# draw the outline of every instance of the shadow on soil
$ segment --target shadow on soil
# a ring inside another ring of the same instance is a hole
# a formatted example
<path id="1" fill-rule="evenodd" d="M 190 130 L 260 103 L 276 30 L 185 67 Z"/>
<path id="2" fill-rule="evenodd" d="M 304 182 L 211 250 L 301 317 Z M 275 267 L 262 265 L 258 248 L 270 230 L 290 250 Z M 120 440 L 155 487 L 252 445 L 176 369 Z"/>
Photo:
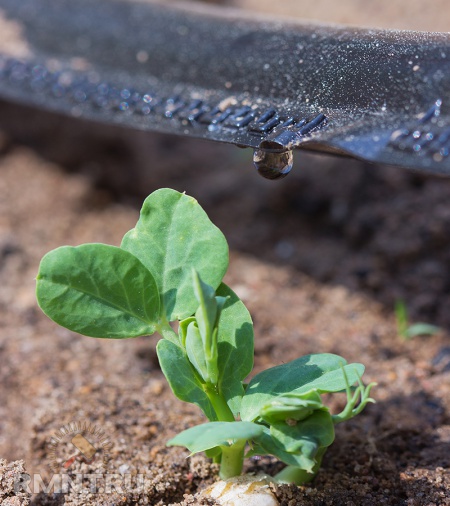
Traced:
<path id="1" fill-rule="evenodd" d="M 434 473 L 441 468 L 443 474 L 450 464 L 450 443 L 440 440 L 434 429 L 445 422 L 445 411 L 439 399 L 421 393 L 408 396 L 398 396 L 372 406 L 370 410 L 359 417 L 337 427 L 337 434 L 333 449 L 324 459 L 324 468 L 315 481 L 315 486 L 324 491 L 335 482 L 332 478 L 332 474 L 338 472 L 341 476 L 344 496 L 347 482 L 353 478 L 363 482 L 366 475 L 367 486 L 373 495 L 384 489 L 394 491 L 396 500 L 403 498 L 405 502 L 399 504 L 431 504 L 434 499 L 437 505 L 445 492 L 445 487 L 432 479 L 427 479 L 427 473 Z M 360 497 L 362 505 L 367 497 Z M 420 477 L 415 475 L 416 471 L 421 473 Z M 413 497 L 416 502 L 411 502 Z"/>
<path id="2" fill-rule="evenodd" d="M 422 392 L 407 396 L 396 396 L 382 402 L 378 402 L 372 409 L 371 413 L 373 426 L 370 430 L 378 450 L 392 456 L 400 468 L 412 463 L 420 456 L 421 467 L 435 469 L 437 465 L 445 468 L 450 465 L 450 443 L 439 440 L 434 430 L 447 423 L 449 418 L 440 399 Z M 428 461 L 425 454 L 433 452 L 433 461 Z M 435 460 L 437 455 L 440 462 Z"/>

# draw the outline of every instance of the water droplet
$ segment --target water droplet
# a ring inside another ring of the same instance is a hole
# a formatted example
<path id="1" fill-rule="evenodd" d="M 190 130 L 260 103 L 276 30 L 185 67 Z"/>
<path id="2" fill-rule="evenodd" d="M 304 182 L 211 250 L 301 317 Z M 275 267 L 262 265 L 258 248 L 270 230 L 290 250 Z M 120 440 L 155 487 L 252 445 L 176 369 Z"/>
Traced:
<path id="1" fill-rule="evenodd" d="M 293 154 L 290 150 L 282 152 L 275 152 L 258 149 L 254 151 L 253 162 L 259 174 L 265 178 L 271 180 L 284 178 L 290 171 L 293 165 Z"/>

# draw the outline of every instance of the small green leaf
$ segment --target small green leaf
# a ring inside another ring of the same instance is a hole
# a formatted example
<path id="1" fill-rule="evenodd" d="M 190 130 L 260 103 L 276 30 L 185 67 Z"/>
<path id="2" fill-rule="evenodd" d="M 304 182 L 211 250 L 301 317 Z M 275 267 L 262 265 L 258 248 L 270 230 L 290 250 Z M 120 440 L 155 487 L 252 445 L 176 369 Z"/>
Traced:
<path id="1" fill-rule="evenodd" d="M 217 302 L 215 296 L 215 291 L 213 287 L 203 282 L 197 272 L 193 269 L 193 280 L 194 292 L 199 305 L 195 315 L 196 317 L 198 328 L 205 344 L 210 341 L 216 321 L 217 311 Z"/>
<path id="2" fill-rule="evenodd" d="M 228 265 L 228 246 L 222 233 L 211 221 L 195 199 L 170 189 L 162 189 L 154 192 L 144 202 L 137 225 L 124 236 L 121 247 L 136 256 L 154 276 L 161 295 L 163 311 L 168 321 L 181 320 L 192 315 L 198 307 L 192 283 L 192 269 L 196 270 L 205 282 L 215 289 L 220 284 Z"/>
<path id="3" fill-rule="evenodd" d="M 220 457 L 222 452 L 221 451 L 220 447 L 216 447 L 214 448 L 213 448 L 205 450 L 205 454 L 207 458 L 213 459 L 213 462 L 215 459 L 219 459 L 218 461 L 220 464 Z"/>
<path id="4" fill-rule="evenodd" d="M 242 400 L 241 409 L 241 420 L 254 421 L 259 415 L 261 407 L 271 402 L 275 397 L 289 393 L 305 393 L 315 389 L 318 393 L 329 393 L 342 391 L 346 389 L 346 380 L 342 368 L 346 373 L 349 384 L 353 385 L 364 372 L 364 366 L 360 364 L 345 365 L 346 361 L 342 357 L 331 354 L 312 354 L 300 358 L 288 363 L 268 369 L 255 376 L 251 381 Z"/>
<path id="5" fill-rule="evenodd" d="M 313 413 L 310 417 L 293 425 L 289 425 L 285 423 L 281 422 L 274 425 L 269 428 L 265 428 L 264 432 L 257 438 L 255 438 L 255 444 L 247 456 L 270 454 L 276 457 L 288 465 L 298 467 L 310 473 L 314 472 L 314 469 L 318 461 L 317 456 L 323 454 L 324 448 L 328 447 L 334 440 L 334 425 L 330 414 L 326 411 L 319 410 Z"/>
<path id="6" fill-rule="evenodd" d="M 196 358 L 196 363 L 203 362 L 206 368 L 202 372 L 202 376 L 205 381 L 212 385 L 217 385 L 219 377 L 218 364 L 217 331 L 217 321 L 220 314 L 221 307 L 218 307 L 218 302 L 215 296 L 215 290 L 210 286 L 203 282 L 197 272 L 193 270 L 194 291 L 199 304 L 199 306 L 195 314 L 196 322 L 196 327 L 201 338 L 202 347 L 195 348 L 202 355 Z M 196 333 L 191 333 L 195 341 L 196 343 Z"/>
<path id="7" fill-rule="evenodd" d="M 37 287 L 36 292 L 38 303 L 44 313 L 57 323 L 73 331 L 92 337 L 115 338 L 126 338 L 153 334 L 159 317 L 159 294 L 154 278 L 139 260 L 130 253 L 117 247 L 101 244 L 86 244 L 76 247 L 64 246 L 50 252 L 43 257 L 37 277 Z"/>
<path id="8" fill-rule="evenodd" d="M 251 446 L 251 449 L 246 453 L 245 457 L 254 457 L 257 455 L 272 455 L 286 464 L 292 466 L 300 467 L 304 468 L 305 464 L 308 468 L 310 465 L 309 461 L 305 463 L 301 456 L 288 452 L 284 450 L 280 446 L 271 435 L 269 427 L 264 427 L 264 432 L 259 436 L 255 440 Z"/>
<path id="9" fill-rule="evenodd" d="M 408 320 L 408 313 L 406 305 L 404 301 L 398 300 L 395 305 L 395 313 L 397 325 L 397 331 L 400 337 L 402 337 L 405 341 L 415 337 L 428 335 L 432 336 L 442 331 L 442 329 L 432 324 L 421 322 L 409 325 Z"/>
<path id="10" fill-rule="evenodd" d="M 263 426 L 249 422 L 210 422 L 190 428 L 182 432 L 166 443 L 171 446 L 183 446 L 189 449 L 192 454 L 222 446 L 230 446 L 238 441 L 247 441 L 256 438 L 262 434 L 264 430 Z"/>
<path id="11" fill-rule="evenodd" d="M 240 299 L 229 287 L 222 283 L 216 292 L 218 296 L 227 298 L 220 315 L 218 330 L 218 355 L 219 377 L 219 389 L 235 416 L 239 413 L 241 400 L 244 393 L 243 381 L 250 373 L 253 367 L 254 341 L 253 325 L 251 317 L 247 309 Z"/>
<path id="12" fill-rule="evenodd" d="M 408 326 L 408 313 L 406 305 L 403 300 L 397 300 L 395 304 L 395 312 L 397 327 L 397 331 L 400 337 L 404 337 Z"/>
<path id="13" fill-rule="evenodd" d="M 204 352 L 203 341 L 198 328 L 196 322 L 191 322 L 187 329 L 185 344 L 185 348 L 190 362 L 196 370 L 204 382 L 207 382 L 208 377 L 208 373 L 205 354 Z"/>
<path id="14" fill-rule="evenodd" d="M 185 347 L 186 340 L 187 334 L 187 330 L 190 324 L 191 323 L 196 321 L 195 317 L 189 317 L 179 322 L 179 328 L 178 330 L 180 342 L 183 347 Z"/>
<path id="15" fill-rule="evenodd" d="M 422 336 L 428 336 L 426 335 L 432 336 L 441 332 L 440 328 L 434 325 L 425 323 L 416 323 L 406 328 L 402 336 L 406 339 L 411 339 L 415 337 Z"/>
<path id="16" fill-rule="evenodd" d="M 202 410 L 209 420 L 218 420 L 215 411 L 203 388 L 202 383 L 190 362 L 184 349 L 172 342 L 162 338 L 158 343 L 156 348 L 159 361 L 162 370 L 172 390 L 176 397 L 183 401 L 195 404 Z"/>
<path id="17" fill-rule="evenodd" d="M 311 448 L 311 442 L 318 447 L 327 447 L 333 443 L 334 439 L 334 425 L 331 414 L 326 410 L 317 410 L 310 416 L 304 420 L 300 421 L 295 424 L 280 422 L 274 424 L 270 426 L 271 435 L 276 441 L 282 449 L 290 453 L 303 453 L 312 459 L 315 454 L 309 453 Z"/>
<path id="18" fill-rule="evenodd" d="M 315 410 L 322 409 L 327 410 L 328 408 L 324 407 L 322 401 L 320 394 L 313 390 L 313 391 L 302 394 L 296 393 L 287 394 L 273 398 L 270 402 L 261 408 L 259 415 L 263 420 L 270 424 L 291 420 L 300 421 L 310 416 Z"/>
<path id="19" fill-rule="evenodd" d="M 311 471 L 314 463 L 311 459 L 305 457 L 301 452 L 296 454 L 285 451 L 281 447 L 272 436 L 269 428 L 265 428 L 263 433 L 256 439 L 250 451 L 246 455 L 246 457 L 250 457 L 260 455 L 272 455 L 288 465 Z"/>

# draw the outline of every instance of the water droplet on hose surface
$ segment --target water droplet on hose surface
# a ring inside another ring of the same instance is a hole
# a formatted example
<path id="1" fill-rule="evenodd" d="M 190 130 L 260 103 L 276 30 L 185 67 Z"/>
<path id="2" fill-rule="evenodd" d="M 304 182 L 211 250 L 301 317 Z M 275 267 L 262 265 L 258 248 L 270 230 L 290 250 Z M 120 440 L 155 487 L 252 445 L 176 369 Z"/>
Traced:
<path id="1" fill-rule="evenodd" d="M 289 150 L 282 152 L 274 152 L 258 149 L 254 151 L 253 162 L 259 174 L 265 178 L 271 180 L 284 178 L 291 171 L 293 164 L 293 152 Z"/>

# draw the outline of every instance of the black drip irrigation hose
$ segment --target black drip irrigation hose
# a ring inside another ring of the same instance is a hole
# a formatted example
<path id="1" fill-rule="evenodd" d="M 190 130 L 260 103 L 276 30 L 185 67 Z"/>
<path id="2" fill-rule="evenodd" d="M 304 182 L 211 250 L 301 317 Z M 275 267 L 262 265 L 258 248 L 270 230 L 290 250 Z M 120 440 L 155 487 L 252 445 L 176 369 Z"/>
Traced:
<path id="1" fill-rule="evenodd" d="M 286 176 L 292 165 L 292 150 L 298 148 L 350 156 L 369 161 L 416 169 L 431 173 L 450 174 L 450 34 L 344 28 L 272 20 L 224 8 L 152 3 L 128 0 L 0 0 L 0 13 L 5 22 L 18 23 L 27 51 L 21 58 L 0 53 L 0 99 L 85 119 L 137 129 L 201 138 L 253 148 L 255 164 L 262 175 L 271 179 Z"/>

